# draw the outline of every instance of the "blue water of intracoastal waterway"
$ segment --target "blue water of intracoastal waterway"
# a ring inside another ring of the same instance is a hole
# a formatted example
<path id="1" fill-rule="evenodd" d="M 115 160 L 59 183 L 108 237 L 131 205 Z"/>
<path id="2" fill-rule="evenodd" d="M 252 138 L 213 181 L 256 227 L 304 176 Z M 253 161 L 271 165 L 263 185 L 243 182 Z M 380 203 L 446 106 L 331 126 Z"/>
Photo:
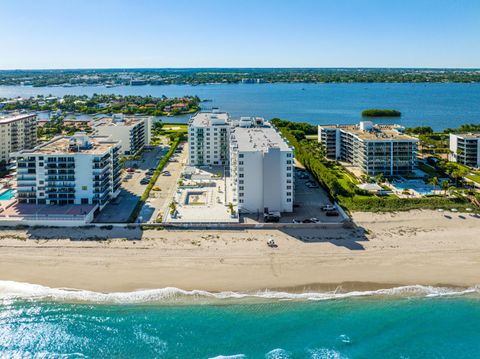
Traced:
<path id="1" fill-rule="evenodd" d="M 380 108 L 395 109 L 402 112 L 402 118 L 386 119 L 374 119 L 380 123 L 398 123 L 407 127 L 430 126 L 437 130 L 457 127 L 463 123 L 480 123 L 480 84 L 444 83 L 417 84 L 409 83 L 375 83 L 367 84 L 359 83 L 323 84 L 276 83 L 272 84 L 216 84 L 195 86 L 183 85 L 139 86 L 125 86 L 110 88 L 102 86 L 56 87 L 44 87 L 0 86 L 0 97 L 31 96 L 39 94 L 61 96 L 68 94 L 85 95 L 112 93 L 124 95 L 144 95 L 176 97 L 187 95 L 197 95 L 202 99 L 212 100 L 202 104 L 203 108 L 218 106 L 222 110 L 230 112 L 234 116 L 262 116 L 268 119 L 276 117 L 294 121 L 304 121 L 314 124 L 339 123 L 356 123 L 361 120 L 361 111 L 370 108 Z M 168 122 L 181 121 L 186 122 L 189 116 L 167 117 Z"/>

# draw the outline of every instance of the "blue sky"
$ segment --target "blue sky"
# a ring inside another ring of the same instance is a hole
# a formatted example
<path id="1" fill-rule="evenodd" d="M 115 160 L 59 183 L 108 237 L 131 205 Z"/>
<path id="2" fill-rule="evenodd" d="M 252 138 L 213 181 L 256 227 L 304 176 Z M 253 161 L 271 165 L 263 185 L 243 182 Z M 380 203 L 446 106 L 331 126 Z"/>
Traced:
<path id="1" fill-rule="evenodd" d="M 187 67 L 480 67 L 480 0 L 197 0 L 0 0 L 0 7 L 0 69 L 31 68 Z"/>

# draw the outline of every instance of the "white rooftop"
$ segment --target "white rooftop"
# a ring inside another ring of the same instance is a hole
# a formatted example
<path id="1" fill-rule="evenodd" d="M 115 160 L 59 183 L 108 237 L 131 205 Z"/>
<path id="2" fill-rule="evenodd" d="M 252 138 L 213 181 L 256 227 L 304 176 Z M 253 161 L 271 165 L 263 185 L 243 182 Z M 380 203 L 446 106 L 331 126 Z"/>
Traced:
<path id="1" fill-rule="evenodd" d="M 224 125 L 228 124 L 230 118 L 228 113 L 224 112 L 200 112 L 193 116 L 190 121 L 190 124 L 196 127 L 204 127 L 220 125 Z"/>
<path id="2" fill-rule="evenodd" d="M 13 122 L 18 121 L 36 116 L 36 115 L 31 113 L 29 114 L 17 114 L 2 116 L 0 116 L 0 124 L 10 123 Z"/>
<path id="3" fill-rule="evenodd" d="M 284 138 L 282 137 L 273 126 L 266 121 L 262 126 L 246 127 L 235 127 L 232 131 L 231 137 L 232 141 L 237 146 L 239 151 L 268 151 L 269 148 L 279 148 L 284 151 L 292 150 L 291 148 Z"/>

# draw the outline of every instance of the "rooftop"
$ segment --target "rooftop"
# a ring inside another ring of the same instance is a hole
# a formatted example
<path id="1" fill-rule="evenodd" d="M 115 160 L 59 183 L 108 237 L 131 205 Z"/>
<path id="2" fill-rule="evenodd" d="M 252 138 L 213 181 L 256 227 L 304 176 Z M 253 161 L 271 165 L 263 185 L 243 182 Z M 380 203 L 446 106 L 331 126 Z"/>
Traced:
<path id="1" fill-rule="evenodd" d="M 63 154 L 67 155 L 80 154 L 103 154 L 118 144 L 118 142 L 109 140 L 110 136 L 88 136 L 81 134 L 77 134 L 71 137 L 67 136 L 62 136 L 56 137 L 50 141 L 36 147 L 30 150 L 24 150 L 19 152 L 18 154 L 23 155 L 43 154 L 48 155 L 59 155 Z"/>
<path id="2" fill-rule="evenodd" d="M 471 139 L 480 139 L 480 133 L 474 133 L 471 132 L 467 133 L 452 133 L 452 134 L 462 138 Z"/>
<path id="3" fill-rule="evenodd" d="M 34 114 L 15 114 L 13 115 L 0 116 L 0 124 L 4 124 L 13 122 L 37 116 Z"/>
<path id="4" fill-rule="evenodd" d="M 365 127 L 362 128 L 362 124 L 319 125 L 320 128 L 335 128 L 352 134 L 358 137 L 359 139 L 369 141 L 389 141 L 393 140 L 406 141 L 418 141 L 417 139 L 402 132 L 404 127 L 396 124 L 374 124 L 367 122 Z"/>
<path id="5" fill-rule="evenodd" d="M 145 119 L 148 116 L 133 116 L 127 117 L 122 116 L 120 117 L 105 117 L 98 121 L 96 125 L 97 126 L 131 126 L 135 125 L 139 123 L 143 123 Z"/>
<path id="6" fill-rule="evenodd" d="M 232 131 L 232 142 L 235 143 L 239 151 L 267 151 L 271 148 L 279 148 L 284 151 L 290 150 L 291 148 L 284 138 L 283 138 L 271 124 L 265 122 L 264 125 L 251 127 L 235 127 Z"/>
<path id="7" fill-rule="evenodd" d="M 188 123 L 196 127 L 203 127 L 219 125 L 224 125 L 228 123 L 230 118 L 229 114 L 225 112 L 199 112 L 189 120 L 191 121 Z"/>

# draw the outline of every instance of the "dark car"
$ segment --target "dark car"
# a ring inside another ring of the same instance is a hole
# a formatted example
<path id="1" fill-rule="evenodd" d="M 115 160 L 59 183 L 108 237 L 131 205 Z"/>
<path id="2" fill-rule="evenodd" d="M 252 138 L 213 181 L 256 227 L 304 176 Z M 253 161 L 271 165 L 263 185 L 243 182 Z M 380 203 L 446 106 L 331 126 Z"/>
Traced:
<path id="1" fill-rule="evenodd" d="M 149 179 L 145 178 L 144 178 L 140 181 L 140 184 L 145 185 L 149 183 L 150 181 Z"/>
<path id="2" fill-rule="evenodd" d="M 326 211 L 326 216 L 339 216 L 339 212 L 336 210 L 328 210 L 330 211 Z"/>

